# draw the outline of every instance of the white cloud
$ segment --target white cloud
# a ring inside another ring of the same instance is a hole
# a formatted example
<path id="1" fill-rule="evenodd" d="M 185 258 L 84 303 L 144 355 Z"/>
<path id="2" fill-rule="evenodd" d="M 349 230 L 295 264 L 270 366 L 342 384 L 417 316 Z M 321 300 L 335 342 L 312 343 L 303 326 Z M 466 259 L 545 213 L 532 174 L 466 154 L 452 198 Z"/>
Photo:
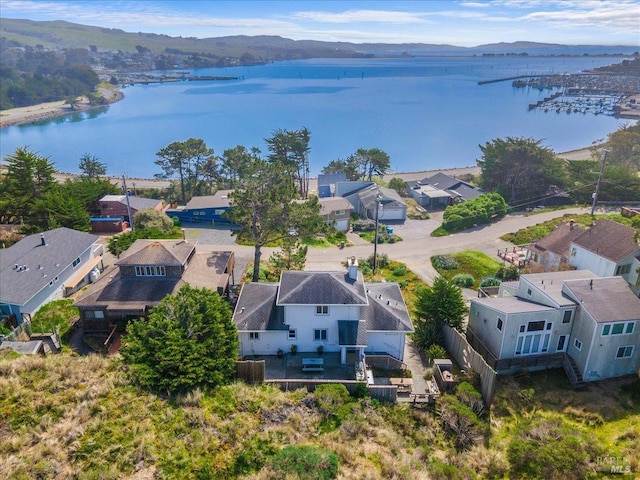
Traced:
<path id="1" fill-rule="evenodd" d="M 349 23 L 384 23 L 407 24 L 424 23 L 424 14 L 411 12 L 379 10 L 348 10 L 346 11 L 337 13 L 324 11 L 300 11 L 292 14 L 293 18 L 301 20 L 313 21 L 321 23 L 334 23 L 338 24 Z"/>

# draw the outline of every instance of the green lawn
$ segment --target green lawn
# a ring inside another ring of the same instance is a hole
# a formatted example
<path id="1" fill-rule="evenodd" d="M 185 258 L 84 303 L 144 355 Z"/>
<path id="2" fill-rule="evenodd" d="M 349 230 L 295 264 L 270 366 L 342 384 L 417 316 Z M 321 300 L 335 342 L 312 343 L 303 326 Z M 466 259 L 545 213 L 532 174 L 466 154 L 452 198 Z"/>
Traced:
<path id="1" fill-rule="evenodd" d="M 450 281 L 456 274 L 469 274 L 473 276 L 474 280 L 473 288 L 477 289 L 483 278 L 487 276 L 493 276 L 502 265 L 502 263 L 480 252 L 470 250 L 466 250 L 461 252 L 450 255 L 458 264 L 458 268 L 448 270 L 439 268 L 434 265 L 439 274 Z M 432 257 L 432 265 L 434 262 L 434 257 Z"/>
<path id="2" fill-rule="evenodd" d="M 32 329 L 33 333 L 52 333 L 54 327 L 63 339 L 71 328 L 73 322 L 78 318 L 79 314 L 78 309 L 74 307 L 72 299 L 63 299 L 50 302 L 42 307 L 34 316 L 32 322 Z"/>

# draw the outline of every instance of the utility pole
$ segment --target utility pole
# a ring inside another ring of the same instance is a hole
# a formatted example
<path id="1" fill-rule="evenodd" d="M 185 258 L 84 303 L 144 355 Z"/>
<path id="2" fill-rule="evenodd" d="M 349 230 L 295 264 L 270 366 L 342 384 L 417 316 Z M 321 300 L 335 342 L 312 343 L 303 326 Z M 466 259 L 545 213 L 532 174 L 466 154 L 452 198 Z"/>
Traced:
<path id="1" fill-rule="evenodd" d="M 130 203 L 129 196 L 130 193 L 127 188 L 125 175 L 123 174 L 122 176 L 124 193 L 126 198 L 127 210 L 129 220 L 129 224 L 132 232 L 134 230 L 134 226 L 133 219 L 131 215 Z"/>
<path id="2" fill-rule="evenodd" d="M 593 201 L 591 211 L 591 216 L 595 215 L 594 214 L 597 202 L 599 190 L 604 171 L 606 159 L 607 154 L 608 150 L 604 149 L 601 155 L 601 167 L 600 171 L 596 185 L 595 191 L 593 194 Z"/>
<path id="3" fill-rule="evenodd" d="M 376 210 L 375 225 L 374 244 L 374 248 L 373 271 L 374 276 L 377 269 L 377 255 L 378 235 L 379 215 L 379 211 L 380 199 L 378 194 L 376 201 Z"/>

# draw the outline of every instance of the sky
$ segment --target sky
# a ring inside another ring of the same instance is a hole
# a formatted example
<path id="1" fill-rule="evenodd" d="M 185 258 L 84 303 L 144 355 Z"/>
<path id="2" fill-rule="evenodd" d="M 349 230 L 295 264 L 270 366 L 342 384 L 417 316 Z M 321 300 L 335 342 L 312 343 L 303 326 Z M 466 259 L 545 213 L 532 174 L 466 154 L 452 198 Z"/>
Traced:
<path id="1" fill-rule="evenodd" d="M 343 41 L 357 43 L 411 43 L 448 44 L 467 47 L 498 42 L 528 41 L 574 45 L 584 44 L 611 45 L 640 45 L 640 0 L 478 0 L 348 1 L 328 0 L 322 1 L 174 0 L 0 0 L 0 17 L 39 20 L 60 20 L 89 25 L 121 29 L 128 32 L 139 32 L 201 38 L 234 35 L 277 35 L 296 40 Z"/>

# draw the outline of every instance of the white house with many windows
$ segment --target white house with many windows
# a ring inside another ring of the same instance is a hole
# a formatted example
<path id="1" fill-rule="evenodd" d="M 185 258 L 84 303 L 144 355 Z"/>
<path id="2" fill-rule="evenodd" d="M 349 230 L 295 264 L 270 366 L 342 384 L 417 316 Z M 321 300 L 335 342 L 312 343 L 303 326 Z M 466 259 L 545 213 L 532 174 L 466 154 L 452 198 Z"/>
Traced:
<path id="1" fill-rule="evenodd" d="M 640 341 L 640 301 L 621 277 L 599 277 L 585 270 L 522 275 L 518 283 L 502 284 L 498 298 L 479 298 L 471 301 L 467 336 L 471 343 L 500 374 L 522 368 L 546 368 L 564 363 L 573 384 L 636 373 L 640 367 L 640 354 L 638 346 Z"/>
<path id="2" fill-rule="evenodd" d="M 279 283 L 245 283 L 241 292 L 234 312 L 233 319 L 239 331 L 241 355 L 275 355 L 279 350 L 290 351 L 293 344 L 299 352 L 316 352 L 321 345 L 324 352 L 340 352 L 342 364 L 346 362 L 347 351 L 358 351 L 362 357 L 365 353 L 387 354 L 403 361 L 406 334 L 413 332 L 413 326 L 398 285 L 394 283 L 365 283 L 355 259 L 351 258 L 347 272 L 325 272 L 291 271 L 283 272 Z"/>

